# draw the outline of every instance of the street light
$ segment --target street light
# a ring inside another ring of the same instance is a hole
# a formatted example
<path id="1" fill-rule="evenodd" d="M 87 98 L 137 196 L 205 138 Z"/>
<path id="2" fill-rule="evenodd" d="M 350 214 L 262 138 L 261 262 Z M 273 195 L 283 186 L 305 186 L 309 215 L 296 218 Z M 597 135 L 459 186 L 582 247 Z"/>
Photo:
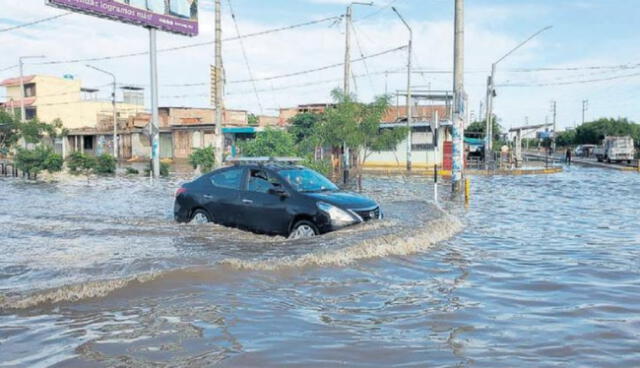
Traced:
<path id="1" fill-rule="evenodd" d="M 495 91 L 495 75 L 497 64 L 498 64 L 538 35 L 552 28 L 552 26 L 548 26 L 541 29 L 533 34 L 528 38 L 516 46 L 495 62 L 492 64 L 491 75 L 488 79 L 487 84 L 487 99 L 486 120 L 485 118 L 486 125 L 485 130 L 486 134 L 485 141 L 486 139 L 485 148 L 485 163 L 486 165 L 488 155 L 492 149 L 492 143 L 493 129 L 492 120 L 493 116 L 492 112 L 493 106 L 493 98 L 496 96 Z"/>
<path id="2" fill-rule="evenodd" d="M 413 33 L 412 29 L 395 7 L 391 7 L 409 31 L 408 53 L 407 76 L 407 97 L 406 101 L 407 119 L 407 127 L 408 131 L 407 140 L 407 159 L 406 166 L 408 171 L 411 171 L 412 167 L 412 133 L 411 129 L 412 121 L 412 93 L 411 89 L 412 57 Z"/>
<path id="3" fill-rule="evenodd" d="M 351 61 L 351 52 L 350 41 L 351 43 L 350 31 L 352 19 L 352 9 L 353 5 L 373 6 L 374 2 L 360 2 L 354 1 L 348 5 L 346 13 L 346 34 L 345 32 L 346 40 L 345 50 L 344 73 L 344 97 L 350 97 Z M 349 176 L 349 163 L 350 159 L 349 154 L 349 149 L 345 142 L 343 145 L 343 183 L 347 184 Z"/>
<path id="4" fill-rule="evenodd" d="M 117 121 L 116 98 L 116 87 L 117 85 L 116 80 L 116 76 L 112 73 L 101 69 L 91 65 L 86 65 L 87 67 L 111 76 L 113 80 L 112 102 L 113 114 L 113 155 L 116 160 L 118 160 L 118 150 L 117 129 Z"/>
<path id="5" fill-rule="evenodd" d="M 46 56 L 41 55 L 37 56 L 23 56 L 19 57 L 20 82 L 21 90 L 21 122 L 26 122 L 25 99 L 26 98 L 25 93 L 24 85 L 23 64 L 24 64 L 23 60 L 28 59 L 36 59 L 45 58 Z"/>

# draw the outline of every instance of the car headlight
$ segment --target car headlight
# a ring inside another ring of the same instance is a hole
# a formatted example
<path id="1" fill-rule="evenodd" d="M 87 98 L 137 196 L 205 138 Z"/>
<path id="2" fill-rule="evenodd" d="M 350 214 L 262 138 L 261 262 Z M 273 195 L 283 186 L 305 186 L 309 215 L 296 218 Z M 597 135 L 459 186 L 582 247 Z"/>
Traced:
<path id="1" fill-rule="evenodd" d="M 331 221 L 332 226 L 337 227 L 342 227 L 351 225 L 357 223 L 362 222 L 362 218 L 360 218 L 357 214 L 353 213 L 347 211 L 330 204 L 323 202 L 318 202 L 317 205 L 320 210 L 326 213 L 329 217 Z"/>

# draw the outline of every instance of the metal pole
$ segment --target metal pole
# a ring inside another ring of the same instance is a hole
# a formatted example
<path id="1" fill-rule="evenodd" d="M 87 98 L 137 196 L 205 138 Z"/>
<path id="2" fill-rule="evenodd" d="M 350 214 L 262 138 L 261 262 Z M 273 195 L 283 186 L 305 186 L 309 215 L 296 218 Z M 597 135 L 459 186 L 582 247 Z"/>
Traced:
<path id="1" fill-rule="evenodd" d="M 149 28 L 150 42 L 150 66 L 151 106 L 151 114 L 152 118 L 150 126 L 151 146 L 152 165 L 153 177 L 158 179 L 160 175 L 159 144 L 159 128 L 158 95 L 158 79 L 157 66 L 156 29 L 152 28 Z"/>
<path id="2" fill-rule="evenodd" d="M 453 193 L 459 192 L 461 188 L 463 167 L 462 157 L 463 153 L 464 106 L 464 0 L 455 0 L 454 57 L 454 79 L 453 83 L 454 95 L 454 101 L 452 129 L 452 137 L 453 143 L 452 156 L 452 189 Z"/>
<path id="3" fill-rule="evenodd" d="M 37 56 L 23 56 L 19 57 L 20 84 L 21 92 L 20 94 L 21 98 L 21 122 L 26 122 L 25 100 L 26 96 L 25 97 L 24 80 L 24 59 L 31 59 L 46 58 L 42 55 Z"/>
<path id="4" fill-rule="evenodd" d="M 408 52 L 407 75 L 407 94 L 406 99 L 407 121 L 407 156 L 406 167 L 407 171 L 412 171 L 412 134 L 413 110 L 412 112 L 413 105 L 411 76 L 412 74 L 412 56 L 413 34 L 412 29 L 395 7 L 391 7 L 409 31 Z"/>
<path id="5" fill-rule="evenodd" d="M 117 82 L 115 74 L 91 65 L 86 65 L 87 67 L 111 76 L 112 80 L 112 89 L 113 87 L 112 96 L 112 101 L 113 137 L 113 156 L 117 161 L 118 157 L 118 150 L 117 127 L 117 120 L 116 97 L 116 90 Z"/>
<path id="6" fill-rule="evenodd" d="M 352 16 L 352 3 L 347 8 L 346 15 L 345 28 L 345 35 L 346 39 L 345 50 L 344 73 L 343 89 L 345 96 L 349 96 L 350 92 L 351 61 L 350 50 L 350 27 Z"/>
<path id="7" fill-rule="evenodd" d="M 557 102 L 553 100 L 552 104 L 553 114 L 553 134 L 552 147 L 552 151 L 555 152 L 556 150 L 557 126 L 556 121 L 557 123 Z"/>
<path id="8" fill-rule="evenodd" d="M 25 94 L 24 85 L 23 64 L 23 59 L 21 56 L 19 59 L 20 78 L 21 100 L 21 112 L 20 121 L 24 123 L 26 121 L 25 104 Z"/>
<path id="9" fill-rule="evenodd" d="M 117 118 L 116 95 L 116 85 L 117 87 L 116 78 L 114 74 L 113 79 L 113 88 L 112 97 L 113 119 L 113 155 L 117 163 L 118 159 L 118 145 L 117 124 Z"/>
<path id="10" fill-rule="evenodd" d="M 221 0 L 215 0 L 215 68 L 216 72 L 215 79 L 216 83 L 215 88 L 215 119 L 216 133 L 215 156 L 215 160 L 218 167 L 222 166 L 224 159 L 224 139 L 222 127 L 223 121 L 223 85 L 222 54 L 222 37 Z"/>

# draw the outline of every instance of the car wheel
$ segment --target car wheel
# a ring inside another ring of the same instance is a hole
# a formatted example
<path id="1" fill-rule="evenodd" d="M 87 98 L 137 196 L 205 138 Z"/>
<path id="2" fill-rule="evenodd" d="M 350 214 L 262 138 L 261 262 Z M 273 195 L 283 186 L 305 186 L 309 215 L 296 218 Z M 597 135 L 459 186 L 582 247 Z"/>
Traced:
<path id="1" fill-rule="evenodd" d="M 212 222 L 210 217 L 208 213 L 201 209 L 199 209 L 193 212 L 190 222 L 190 223 L 195 224 L 203 224 L 207 223 Z"/>
<path id="2" fill-rule="evenodd" d="M 289 239 L 297 239 L 308 238 L 312 237 L 317 236 L 319 232 L 317 228 L 314 224 L 310 222 L 305 220 L 301 220 L 296 223 L 293 227 L 289 235 Z"/>

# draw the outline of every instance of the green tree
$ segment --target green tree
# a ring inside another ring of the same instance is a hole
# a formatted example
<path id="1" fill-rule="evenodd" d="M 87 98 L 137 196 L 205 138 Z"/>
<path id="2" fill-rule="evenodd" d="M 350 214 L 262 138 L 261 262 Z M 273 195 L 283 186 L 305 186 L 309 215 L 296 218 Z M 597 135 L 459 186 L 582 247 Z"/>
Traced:
<path id="1" fill-rule="evenodd" d="M 19 120 L 15 119 L 13 115 L 1 110 L 0 111 L 0 154 L 4 155 L 8 154 L 11 148 L 18 142 L 20 135 L 20 125 Z"/>
<path id="2" fill-rule="evenodd" d="M 208 172 L 212 170 L 215 165 L 215 151 L 214 147 L 210 146 L 205 148 L 197 148 L 189 155 L 188 160 L 194 169 L 200 168 L 201 172 Z"/>
<path id="3" fill-rule="evenodd" d="M 555 138 L 556 144 L 557 146 L 564 147 L 570 146 L 575 144 L 576 136 L 576 131 L 574 130 L 568 130 L 561 132 L 557 133 Z"/>
<path id="4" fill-rule="evenodd" d="M 640 145 L 640 125 L 634 123 L 625 118 L 614 119 L 610 118 L 602 118 L 595 121 L 586 123 L 579 126 L 575 132 L 575 144 L 600 144 L 606 136 L 631 136 L 634 140 L 636 145 Z"/>
<path id="5" fill-rule="evenodd" d="M 295 142 L 297 144 L 315 135 L 315 129 L 322 119 L 322 114 L 313 113 L 309 112 L 303 112 L 305 113 L 300 113 L 289 119 L 289 124 L 288 132 L 294 136 Z"/>
<path id="6" fill-rule="evenodd" d="M 63 162 L 61 155 L 55 153 L 52 148 L 43 145 L 39 145 L 32 150 L 17 148 L 17 153 L 15 157 L 15 161 L 16 167 L 26 173 L 30 177 L 36 177 L 42 171 L 57 172 L 62 170 Z"/>
<path id="7" fill-rule="evenodd" d="M 252 113 L 248 115 L 248 125 L 253 126 L 257 126 L 259 125 L 259 121 L 258 117 L 254 114 L 253 115 Z"/>
<path id="8" fill-rule="evenodd" d="M 298 152 L 294 143 L 294 139 L 292 135 L 285 131 L 268 128 L 265 131 L 258 133 L 255 139 L 243 141 L 239 145 L 242 155 L 246 157 L 258 157 L 262 156 L 277 157 L 297 156 Z"/>
<path id="9" fill-rule="evenodd" d="M 472 123 L 466 127 L 464 132 L 466 137 L 475 138 L 484 138 L 486 135 L 486 119 L 481 121 L 476 121 Z M 502 134 L 502 126 L 496 121 L 498 120 L 495 115 L 492 120 L 494 140 L 499 140 Z"/>
<path id="10" fill-rule="evenodd" d="M 61 120 L 57 119 L 50 123 L 41 122 L 37 119 L 33 119 L 19 124 L 21 137 L 28 143 L 35 144 L 40 143 L 42 139 L 46 136 L 50 137 L 52 139 L 62 136 L 67 135 L 68 131 L 64 128 Z"/>
<path id="11" fill-rule="evenodd" d="M 336 147 L 346 144 L 352 151 L 356 164 L 363 165 L 371 152 L 393 149 L 407 136 L 407 130 L 403 127 L 391 129 L 380 129 L 380 123 L 383 116 L 390 106 L 390 96 L 379 96 L 371 103 L 367 104 L 359 103 L 353 100 L 352 96 L 345 95 L 342 91 L 337 89 L 332 92 L 332 96 L 336 104 L 335 108 L 330 109 L 325 112 L 321 124 L 316 129 L 315 133 L 319 138 L 320 144 Z"/>

